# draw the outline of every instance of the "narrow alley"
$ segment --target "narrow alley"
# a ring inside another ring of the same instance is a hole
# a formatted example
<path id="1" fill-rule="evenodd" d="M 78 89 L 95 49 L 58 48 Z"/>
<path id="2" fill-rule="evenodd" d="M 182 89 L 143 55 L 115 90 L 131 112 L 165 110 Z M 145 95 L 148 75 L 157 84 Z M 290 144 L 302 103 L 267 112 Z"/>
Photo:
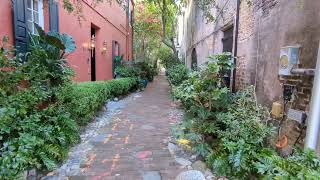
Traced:
<path id="1" fill-rule="evenodd" d="M 107 110 L 98 117 L 96 121 L 89 125 L 86 131 L 82 136 L 82 143 L 75 147 L 70 153 L 70 158 L 64 165 L 47 177 L 49 179 L 62 179 L 67 177 L 70 179 L 90 179 L 95 180 L 102 179 L 109 180 L 113 179 L 132 180 L 145 179 L 149 180 L 174 179 L 183 169 L 175 160 L 171 155 L 168 149 L 168 136 L 170 135 L 171 127 L 177 120 L 180 116 L 170 99 L 168 83 L 164 76 L 158 76 L 148 87 L 145 91 L 139 93 L 135 93 L 117 102 L 109 102 Z"/>

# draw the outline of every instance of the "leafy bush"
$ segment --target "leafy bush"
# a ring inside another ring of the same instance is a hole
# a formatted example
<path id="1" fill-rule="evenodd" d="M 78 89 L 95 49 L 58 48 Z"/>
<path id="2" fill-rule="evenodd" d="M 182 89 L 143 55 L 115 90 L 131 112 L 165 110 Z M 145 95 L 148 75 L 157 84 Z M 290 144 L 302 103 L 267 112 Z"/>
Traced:
<path id="1" fill-rule="evenodd" d="M 67 109 L 71 114 L 72 119 L 75 119 L 79 125 L 84 125 L 90 121 L 94 115 L 108 99 L 119 96 L 128 94 L 132 90 L 137 87 L 137 79 L 133 78 L 123 78 L 107 81 L 102 81 L 90 82 L 76 83 L 69 87 L 64 88 L 64 89 L 60 94 L 60 101 L 65 105 Z"/>
<path id="2" fill-rule="evenodd" d="M 153 81 L 155 75 L 156 76 L 158 73 L 157 69 L 148 64 L 149 63 L 143 62 L 138 62 L 134 64 L 134 66 L 140 68 L 140 69 L 143 73 L 144 71 L 146 75 L 145 74 L 146 78 L 150 81 Z"/>
<path id="3" fill-rule="evenodd" d="M 228 66 L 221 68 L 219 64 L 221 62 L 218 60 L 209 61 L 206 65 L 200 67 L 198 72 L 194 72 L 189 75 L 189 79 L 185 81 L 179 86 L 173 89 L 173 93 L 174 97 L 180 100 L 187 109 L 190 112 L 194 114 L 194 116 L 199 117 L 203 120 L 207 119 L 213 116 L 217 112 L 225 110 L 230 98 L 229 94 L 230 94 L 229 90 L 225 87 L 223 74 L 224 74 L 229 70 Z"/>
<path id="4" fill-rule="evenodd" d="M 74 42 L 70 36 L 53 32 L 46 34 L 42 29 L 38 27 L 39 36 L 31 36 L 31 51 L 26 54 L 15 56 L 11 48 L 4 43 L 0 50 L 0 175 L 1 179 L 18 179 L 20 174 L 24 171 L 32 168 L 53 170 L 62 161 L 67 157 L 69 147 L 80 141 L 78 124 L 82 125 L 86 123 L 106 100 L 105 99 L 126 94 L 138 84 L 136 78 L 128 78 L 105 82 L 72 83 L 70 79 L 73 72 L 68 66 L 64 54 L 72 52 L 75 48 Z M 28 61 L 23 62 L 24 58 Z"/>
<path id="5" fill-rule="evenodd" d="M 31 52 L 27 53 L 27 61 L 23 63 L 24 55 L 14 56 L 11 51 L 7 48 L 2 47 L 0 51 L 0 177 L 3 179 L 15 179 L 22 171 L 33 168 L 51 170 L 67 156 L 68 148 L 73 144 L 79 141 L 78 127 L 65 109 L 64 105 L 59 102 L 57 96 L 61 88 L 70 84 L 70 78 L 72 71 L 67 65 L 64 54 L 72 52 L 75 48 L 74 42 L 71 37 L 65 34 L 50 33 L 46 34 L 38 27 L 39 36 L 31 36 Z"/>
<path id="6" fill-rule="evenodd" d="M 123 63 L 115 68 L 115 72 L 118 78 L 119 77 L 134 77 L 142 79 L 145 79 L 149 81 L 153 81 L 155 75 L 156 77 L 157 73 L 157 69 L 151 66 L 145 62 L 134 62 L 129 64 L 127 63 Z"/>
<path id="7" fill-rule="evenodd" d="M 299 150 L 295 150 L 293 154 L 286 158 L 279 157 L 275 152 L 265 152 L 260 154 L 259 161 L 255 163 L 257 169 L 259 174 L 265 179 L 319 179 L 320 175 L 320 161 L 317 157 L 314 151 L 307 150 L 305 153 Z"/>
<path id="8" fill-rule="evenodd" d="M 122 78 L 131 77 L 140 77 L 141 69 L 137 67 L 126 65 L 120 65 L 122 66 L 118 66 L 115 68 L 115 72 L 117 76 L 118 77 Z"/>
<path id="9" fill-rule="evenodd" d="M 217 113 L 215 121 L 213 123 L 215 127 L 213 132 L 219 144 L 212 148 L 215 150 L 208 157 L 208 164 L 215 169 L 215 172 L 219 175 L 231 177 L 239 177 L 246 179 L 254 176 L 257 172 L 255 166 L 252 162 L 256 162 L 260 152 L 267 148 L 267 139 L 273 136 L 273 128 L 266 123 L 266 120 L 268 116 L 268 112 L 262 107 L 256 105 L 254 94 L 254 88 L 250 87 L 250 88 L 238 92 L 233 98 L 226 112 Z"/>
<path id="10" fill-rule="evenodd" d="M 316 158 L 313 152 L 308 152 L 304 153 L 298 152 L 287 158 L 280 157 L 268 143 L 274 136 L 274 129 L 267 120 L 269 115 L 268 111 L 263 107 L 258 105 L 255 98 L 255 92 L 253 87 L 249 87 L 234 94 L 231 94 L 225 84 L 224 77 L 231 69 L 230 58 L 228 54 L 217 55 L 212 56 L 210 61 L 204 66 L 200 67 L 198 71 L 193 72 L 189 74 L 189 78 L 180 85 L 173 88 L 173 96 L 180 100 L 186 110 L 186 113 L 182 123 L 172 129 L 179 143 L 205 158 L 209 167 L 213 169 L 216 174 L 220 176 L 226 176 L 231 179 L 318 179 L 320 172 L 320 160 Z"/>
<path id="11" fill-rule="evenodd" d="M 168 79 L 170 83 L 171 84 L 176 86 L 181 84 L 184 80 L 188 79 L 188 70 L 185 65 L 179 64 L 173 66 L 172 67 L 168 68 L 167 72 L 168 74 Z"/>
<path id="12" fill-rule="evenodd" d="M 181 63 L 177 56 L 173 54 L 172 50 L 171 50 L 167 48 L 160 48 L 158 51 L 157 56 L 159 60 L 160 60 L 162 65 L 167 69 L 173 66 Z"/>

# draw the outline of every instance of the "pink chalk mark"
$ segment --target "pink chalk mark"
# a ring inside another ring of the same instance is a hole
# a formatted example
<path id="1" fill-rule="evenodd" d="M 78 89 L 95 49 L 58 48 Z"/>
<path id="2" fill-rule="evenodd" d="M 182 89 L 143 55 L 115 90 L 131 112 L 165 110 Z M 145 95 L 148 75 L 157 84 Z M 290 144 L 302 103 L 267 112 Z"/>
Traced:
<path id="1" fill-rule="evenodd" d="M 108 159 L 103 159 L 105 160 L 102 160 L 103 165 L 104 164 L 108 162 Z"/>
<path id="2" fill-rule="evenodd" d="M 142 151 L 137 153 L 136 152 L 136 157 L 142 159 L 144 159 L 153 154 L 152 153 L 151 151 Z"/>

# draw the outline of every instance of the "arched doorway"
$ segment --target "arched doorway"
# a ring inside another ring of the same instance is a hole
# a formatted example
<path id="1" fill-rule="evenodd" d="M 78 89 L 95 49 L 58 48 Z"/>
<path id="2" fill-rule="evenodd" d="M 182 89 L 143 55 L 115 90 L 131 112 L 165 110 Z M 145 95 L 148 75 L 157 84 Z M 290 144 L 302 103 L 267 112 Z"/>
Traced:
<path id="1" fill-rule="evenodd" d="M 192 70 L 196 70 L 197 68 L 197 55 L 196 50 L 197 49 L 193 48 L 192 53 L 191 68 Z"/>

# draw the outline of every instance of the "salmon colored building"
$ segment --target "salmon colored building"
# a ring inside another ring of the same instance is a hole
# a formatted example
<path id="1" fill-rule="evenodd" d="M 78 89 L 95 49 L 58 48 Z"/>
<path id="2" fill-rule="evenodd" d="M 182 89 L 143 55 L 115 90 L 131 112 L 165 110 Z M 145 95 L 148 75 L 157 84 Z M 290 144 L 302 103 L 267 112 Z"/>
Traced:
<path id="1" fill-rule="evenodd" d="M 131 60 L 133 55 L 133 33 L 132 26 L 133 20 L 134 4 L 133 0 L 125 0 L 120 5 L 117 0 L 106 1 L 97 4 L 92 0 L 79 0 L 75 1 L 71 0 L 71 2 L 80 2 L 81 10 L 81 14 L 75 14 L 75 11 L 71 13 L 64 9 L 62 0 L 0 0 L 0 37 L 8 36 L 10 43 L 15 45 L 20 52 L 26 51 L 28 44 L 28 33 L 36 34 L 33 23 L 39 24 L 46 31 L 57 31 L 61 33 L 66 33 L 72 36 L 76 44 L 77 48 L 73 53 L 68 56 L 68 61 L 70 65 L 76 72 L 75 81 L 84 81 L 109 80 L 113 78 L 113 60 L 115 56 L 123 55 L 125 60 Z"/>

